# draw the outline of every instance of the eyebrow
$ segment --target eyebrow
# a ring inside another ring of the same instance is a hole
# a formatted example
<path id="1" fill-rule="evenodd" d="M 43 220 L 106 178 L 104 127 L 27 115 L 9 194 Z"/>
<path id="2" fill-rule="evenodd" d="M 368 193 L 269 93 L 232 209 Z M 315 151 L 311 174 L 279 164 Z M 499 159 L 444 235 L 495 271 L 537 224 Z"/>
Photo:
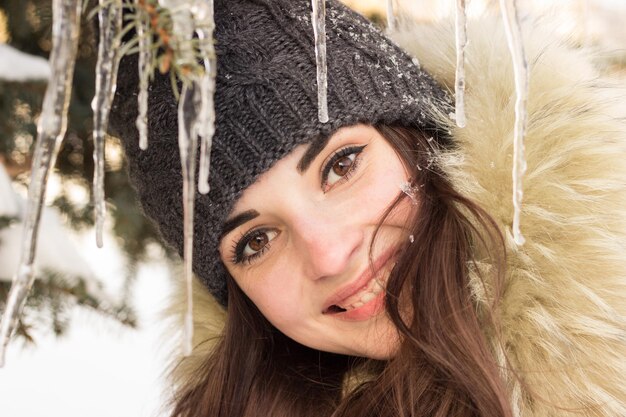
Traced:
<path id="1" fill-rule="evenodd" d="M 326 146 L 330 140 L 330 136 L 326 136 L 313 141 L 307 149 L 304 154 L 301 158 L 297 166 L 298 172 L 302 174 L 308 169 L 310 165 L 313 161 Z"/>
<path id="2" fill-rule="evenodd" d="M 298 163 L 297 169 L 300 173 L 304 173 L 319 154 L 326 146 L 330 140 L 330 136 L 326 136 L 313 141 L 309 146 Z M 251 209 L 243 212 L 226 221 L 223 226 L 220 235 L 220 239 L 241 225 L 259 216 L 259 213 L 255 210 Z"/>
<path id="3" fill-rule="evenodd" d="M 220 239 L 241 225 L 259 216 L 259 213 L 255 210 L 248 210 L 239 214 L 228 220 L 226 220 L 223 227 L 220 235 Z"/>

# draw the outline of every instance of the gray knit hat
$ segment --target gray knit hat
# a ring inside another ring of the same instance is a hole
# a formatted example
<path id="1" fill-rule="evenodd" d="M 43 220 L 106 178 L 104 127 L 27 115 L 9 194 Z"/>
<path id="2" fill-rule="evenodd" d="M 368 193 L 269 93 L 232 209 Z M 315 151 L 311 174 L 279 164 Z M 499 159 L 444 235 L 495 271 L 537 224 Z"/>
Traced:
<path id="1" fill-rule="evenodd" d="M 324 124 L 318 121 L 316 66 L 310 0 L 215 0 L 216 46 L 218 64 L 215 101 L 216 111 L 216 131 L 213 141 L 210 169 L 210 194 L 196 194 L 194 228 L 193 271 L 223 306 L 227 301 L 226 279 L 227 273 L 218 253 L 218 240 L 224 223 L 235 201 L 259 176 L 298 145 L 327 137 L 340 127 L 361 123 L 398 123 L 423 129 L 436 128 L 429 116 L 432 108 L 444 108 L 449 101 L 445 93 L 406 53 L 388 39 L 368 20 L 336 1 L 327 1 L 328 106 L 330 121 Z M 172 93 L 168 75 L 157 75 L 149 90 L 149 147 L 145 152 L 139 149 L 136 126 L 138 81 L 137 58 L 135 54 L 123 59 L 120 66 L 115 100 L 110 118 L 110 133 L 122 138 L 129 161 L 129 173 L 145 213 L 156 222 L 165 240 L 182 254 L 183 244 L 182 175 L 177 140 L 177 103 Z"/>

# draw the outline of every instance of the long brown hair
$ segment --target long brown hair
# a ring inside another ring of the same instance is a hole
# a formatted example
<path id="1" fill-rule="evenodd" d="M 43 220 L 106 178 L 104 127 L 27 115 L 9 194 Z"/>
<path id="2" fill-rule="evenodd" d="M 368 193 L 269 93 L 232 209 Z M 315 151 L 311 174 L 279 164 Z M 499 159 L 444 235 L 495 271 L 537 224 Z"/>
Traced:
<path id="1" fill-rule="evenodd" d="M 270 324 L 231 279 L 228 284 L 228 313 L 223 333 L 215 348 L 194 376 L 177 389 L 173 401 L 173 417 L 244 417 L 261 416 L 284 417 L 346 417 L 491 416 L 508 417 L 512 415 L 506 388 L 484 335 L 486 331 L 497 333 L 497 321 L 491 311 L 478 311 L 470 290 L 470 270 L 474 269 L 474 254 L 479 250 L 490 255 L 492 302 L 496 303 L 503 274 L 504 246 L 502 237 L 494 221 L 476 204 L 456 192 L 437 164 L 435 146 L 450 146 L 449 139 L 436 131 L 420 131 L 414 128 L 378 125 L 377 129 L 395 150 L 413 179 L 412 187 L 419 195 L 419 211 L 406 227 L 412 229 L 413 243 L 408 242 L 387 283 L 386 310 L 400 335 L 401 345 L 395 356 L 387 361 L 377 361 L 317 351 L 301 345 L 283 335 Z M 387 216 L 407 194 L 400 193 L 387 212 Z M 409 299 L 410 308 L 403 308 Z"/>

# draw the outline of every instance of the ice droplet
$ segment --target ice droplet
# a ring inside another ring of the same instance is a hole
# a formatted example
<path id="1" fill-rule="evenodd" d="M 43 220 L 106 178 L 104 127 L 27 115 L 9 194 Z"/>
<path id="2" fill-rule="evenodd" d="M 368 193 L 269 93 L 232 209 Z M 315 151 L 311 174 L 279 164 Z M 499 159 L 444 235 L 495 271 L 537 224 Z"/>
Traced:
<path id="1" fill-rule="evenodd" d="M 466 13 L 466 4 L 465 0 L 456 0 L 456 16 L 455 20 L 456 32 L 456 64 L 455 87 L 455 119 L 458 127 L 462 128 L 466 126 L 464 98 L 465 84 L 465 49 L 467 42 Z"/>
<path id="2" fill-rule="evenodd" d="M 525 240 L 520 231 L 520 219 L 523 194 L 522 181 L 526 168 L 524 152 L 524 139 L 527 123 L 527 105 L 529 82 L 528 64 L 526 59 L 522 37 L 522 33 L 516 6 L 515 0 L 500 0 L 500 6 L 507 40 L 513 63 L 516 95 L 515 112 L 514 147 L 513 174 L 513 203 L 514 207 L 513 230 L 514 241 L 519 245 L 523 245 Z"/>
<path id="3" fill-rule="evenodd" d="M 119 35 L 122 25 L 122 7 L 121 0 L 100 0 L 98 13 L 99 27 L 99 41 L 96 68 L 96 78 L 95 95 L 92 101 L 94 132 L 93 130 L 94 149 L 93 153 L 94 163 L 94 170 L 93 187 L 96 224 L 96 242 L 98 247 L 103 247 L 103 229 L 105 214 L 104 186 L 105 164 L 105 138 L 110 110 L 116 87 L 117 70 L 119 62 L 119 49 L 120 42 Z"/>
<path id="4" fill-rule="evenodd" d="M 0 366 L 3 366 L 7 346 L 10 338 L 16 327 L 27 296 L 34 280 L 34 263 L 39 222 L 44 201 L 49 170 L 53 165 L 67 127 L 67 111 L 70 99 L 75 60 L 79 36 L 82 0 L 53 0 L 52 7 L 53 13 L 52 48 L 49 60 L 51 69 L 51 76 L 45 94 L 37 130 L 37 141 L 35 147 L 28 197 L 24 218 L 24 229 L 21 246 L 20 264 L 7 299 L 5 310 L 0 323 Z"/>
<path id="5" fill-rule="evenodd" d="M 418 191 L 416 187 L 412 186 L 410 182 L 404 182 L 399 185 L 401 186 L 400 187 L 401 191 L 405 193 L 411 200 L 413 205 L 417 205 L 418 203 L 418 199 L 417 195 Z"/>
<path id="6" fill-rule="evenodd" d="M 316 61 L 317 69 L 318 105 L 318 117 L 320 122 L 325 123 L 329 120 L 328 112 L 327 93 L 327 62 L 326 51 L 325 10 L 325 0 L 312 0 L 312 20 L 314 32 Z"/>

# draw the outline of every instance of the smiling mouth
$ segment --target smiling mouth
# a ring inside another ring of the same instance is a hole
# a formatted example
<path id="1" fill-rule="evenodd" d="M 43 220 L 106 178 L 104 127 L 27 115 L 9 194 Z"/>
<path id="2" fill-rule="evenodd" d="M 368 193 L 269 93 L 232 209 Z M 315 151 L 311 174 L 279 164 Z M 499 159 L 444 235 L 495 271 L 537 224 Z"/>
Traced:
<path id="1" fill-rule="evenodd" d="M 356 282 L 349 284 L 333 296 L 321 313 L 327 315 L 333 315 L 347 320 L 358 319 L 364 319 L 379 312 L 384 306 L 384 300 L 386 293 L 385 289 L 387 280 L 392 267 L 390 268 L 391 262 L 395 257 L 398 252 L 397 248 L 390 247 L 365 271 L 361 275 Z"/>
<path id="2" fill-rule="evenodd" d="M 326 306 L 321 313 L 336 317 L 341 320 L 356 321 L 366 320 L 378 314 L 384 309 L 386 292 L 385 289 L 387 280 L 395 263 L 392 262 L 398 252 L 398 247 L 389 247 L 353 282 L 346 285 L 337 291 L 327 302 Z"/>
<path id="3" fill-rule="evenodd" d="M 380 274 L 376 274 L 363 288 L 353 295 L 338 303 L 330 306 L 322 313 L 327 314 L 336 314 L 360 308 L 376 299 L 380 293 L 384 291 L 383 283 L 378 276 Z M 383 272 L 382 270 L 378 272 Z"/>

